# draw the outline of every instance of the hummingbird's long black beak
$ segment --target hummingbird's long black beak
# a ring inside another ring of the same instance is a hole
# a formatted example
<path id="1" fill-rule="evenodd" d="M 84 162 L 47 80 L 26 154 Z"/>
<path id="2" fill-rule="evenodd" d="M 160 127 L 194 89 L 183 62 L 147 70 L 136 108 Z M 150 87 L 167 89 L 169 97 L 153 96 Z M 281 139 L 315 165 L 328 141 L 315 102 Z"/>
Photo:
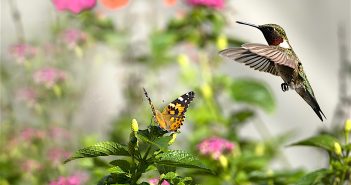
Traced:
<path id="1" fill-rule="evenodd" d="M 246 25 L 260 29 L 258 28 L 261 28 L 257 25 L 244 22 L 238 21 L 236 21 L 236 23 Z"/>

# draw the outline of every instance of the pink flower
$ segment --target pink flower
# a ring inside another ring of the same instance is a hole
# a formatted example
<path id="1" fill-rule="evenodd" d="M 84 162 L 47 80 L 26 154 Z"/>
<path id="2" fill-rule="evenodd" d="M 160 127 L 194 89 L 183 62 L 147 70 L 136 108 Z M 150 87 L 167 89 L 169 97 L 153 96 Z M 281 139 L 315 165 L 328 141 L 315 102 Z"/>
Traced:
<path id="1" fill-rule="evenodd" d="M 215 159 L 218 159 L 223 153 L 232 151 L 234 147 L 234 143 L 231 142 L 222 138 L 214 137 L 204 140 L 197 146 L 200 153 L 204 155 L 209 155 Z"/>
<path id="2" fill-rule="evenodd" d="M 84 10 L 91 9 L 96 6 L 96 0 L 52 0 L 53 3 L 55 7 L 58 11 L 68 11 L 72 13 L 77 14 Z"/>
<path id="3" fill-rule="evenodd" d="M 152 178 L 154 179 L 150 179 L 149 182 L 150 185 L 158 185 L 159 181 L 159 178 Z M 170 185 L 170 184 L 167 180 L 163 180 L 161 184 L 162 185 Z"/>
<path id="4" fill-rule="evenodd" d="M 54 166 L 59 165 L 62 161 L 70 156 L 70 152 L 67 151 L 63 149 L 59 148 L 52 148 L 48 150 L 47 156 L 50 161 Z"/>
<path id="5" fill-rule="evenodd" d="M 187 0 L 187 3 L 193 6 L 205 6 L 210 8 L 221 9 L 224 7 L 224 1 L 222 0 Z"/>
<path id="6" fill-rule="evenodd" d="M 18 100 L 23 101 L 29 104 L 30 105 L 34 105 L 36 103 L 37 99 L 37 93 L 33 90 L 35 89 L 29 88 L 23 88 L 18 90 L 17 89 L 16 95 L 18 99 Z"/>
<path id="7" fill-rule="evenodd" d="M 72 48 L 81 43 L 85 41 L 87 37 L 86 33 L 83 32 L 78 29 L 75 29 L 71 28 L 73 29 L 68 29 L 63 32 L 63 41 L 71 48 Z"/>
<path id="8" fill-rule="evenodd" d="M 31 128 L 27 128 L 23 130 L 20 134 L 23 140 L 28 141 L 30 141 L 34 139 L 40 139 L 38 140 L 44 139 L 44 138 L 46 135 L 47 134 L 43 131 Z"/>
<path id="9" fill-rule="evenodd" d="M 42 165 L 37 161 L 31 159 L 24 161 L 21 165 L 21 169 L 22 171 L 30 173 L 34 171 L 38 170 L 42 168 Z"/>
<path id="10" fill-rule="evenodd" d="M 62 71 L 58 69 L 54 68 L 44 68 L 35 72 L 33 76 L 34 81 L 38 84 L 44 85 L 49 88 L 50 88 L 59 82 L 65 80 L 66 76 L 66 74 Z"/>
<path id="11" fill-rule="evenodd" d="M 18 43 L 20 44 L 17 44 L 10 46 L 9 51 L 12 56 L 16 59 L 18 63 L 22 64 L 25 60 L 26 59 L 31 58 L 35 56 L 37 52 L 37 49 L 34 47 L 28 44 L 22 43 Z"/>
<path id="12" fill-rule="evenodd" d="M 50 180 L 49 185 L 79 185 L 84 184 L 84 183 L 87 179 L 86 175 L 82 174 L 77 174 L 75 175 L 74 175 L 66 177 L 62 176 L 60 177 L 56 180 L 51 181 Z"/>

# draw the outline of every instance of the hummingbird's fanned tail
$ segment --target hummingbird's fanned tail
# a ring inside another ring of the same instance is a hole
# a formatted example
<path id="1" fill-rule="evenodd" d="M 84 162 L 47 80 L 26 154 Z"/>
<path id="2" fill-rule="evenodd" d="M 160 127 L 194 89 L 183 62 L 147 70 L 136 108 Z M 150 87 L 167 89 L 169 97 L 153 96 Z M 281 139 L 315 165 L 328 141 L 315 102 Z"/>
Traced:
<path id="1" fill-rule="evenodd" d="M 320 108 L 320 107 L 315 97 L 304 88 L 302 87 L 295 89 L 298 94 L 308 103 L 320 119 L 322 122 L 324 117 L 326 120 L 326 117 Z M 322 118 L 322 114 L 323 116 Z"/>

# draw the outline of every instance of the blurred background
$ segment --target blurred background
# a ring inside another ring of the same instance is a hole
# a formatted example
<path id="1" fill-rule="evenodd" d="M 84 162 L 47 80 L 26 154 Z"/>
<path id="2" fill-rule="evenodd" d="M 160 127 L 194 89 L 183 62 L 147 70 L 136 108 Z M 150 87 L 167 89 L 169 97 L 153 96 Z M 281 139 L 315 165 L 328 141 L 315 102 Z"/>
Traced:
<path id="1" fill-rule="evenodd" d="M 147 128 L 152 116 L 147 100 L 143 96 L 142 87 L 146 88 L 156 107 L 160 109 L 184 93 L 194 89 L 196 97 L 187 114 L 187 118 L 179 136 L 175 147 L 197 151 L 192 145 L 207 137 L 220 136 L 229 139 L 245 151 L 246 141 L 252 144 L 251 150 L 257 152 L 257 146 L 272 146 L 272 151 L 261 169 L 313 170 L 324 167 L 329 163 L 326 154 L 311 148 L 286 146 L 292 143 L 320 132 L 332 132 L 336 134 L 346 118 L 351 116 L 350 101 L 350 46 L 351 4 L 349 0 L 309 0 L 282 1 L 268 0 L 232 0 L 216 1 L 156 0 L 151 3 L 143 0 L 89 0 L 72 5 L 63 0 L 46 1 L 42 0 L 27 1 L 1 0 L 1 138 L 1 164 L 6 171 L 1 173 L 6 182 L 44 184 L 65 175 L 74 174 L 87 184 L 94 184 L 94 178 L 102 174 L 97 170 L 91 172 L 93 163 L 88 161 L 63 165 L 59 163 L 76 149 L 103 140 L 125 141 L 128 137 L 129 125 L 133 118 L 138 119 L 139 127 Z M 254 71 L 248 67 L 219 57 L 216 52 L 228 47 L 236 47 L 245 42 L 266 43 L 260 31 L 246 26 L 235 24 L 237 20 L 258 24 L 276 23 L 284 28 L 295 51 L 302 62 L 320 106 L 327 118 L 326 122 L 321 122 L 310 107 L 293 91 L 281 92 L 282 80 L 272 75 Z M 49 170 L 50 174 L 43 174 L 43 169 Z"/>

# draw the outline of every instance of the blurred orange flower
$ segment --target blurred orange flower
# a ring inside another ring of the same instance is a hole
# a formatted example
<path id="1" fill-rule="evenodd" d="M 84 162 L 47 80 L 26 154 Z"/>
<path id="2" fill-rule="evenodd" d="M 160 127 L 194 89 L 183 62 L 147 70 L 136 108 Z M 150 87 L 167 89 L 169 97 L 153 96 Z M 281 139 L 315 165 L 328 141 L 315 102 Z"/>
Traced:
<path id="1" fill-rule="evenodd" d="M 104 6 L 105 7 L 109 9 L 113 9 L 120 8 L 127 5 L 129 0 L 101 0 L 101 2 Z"/>

